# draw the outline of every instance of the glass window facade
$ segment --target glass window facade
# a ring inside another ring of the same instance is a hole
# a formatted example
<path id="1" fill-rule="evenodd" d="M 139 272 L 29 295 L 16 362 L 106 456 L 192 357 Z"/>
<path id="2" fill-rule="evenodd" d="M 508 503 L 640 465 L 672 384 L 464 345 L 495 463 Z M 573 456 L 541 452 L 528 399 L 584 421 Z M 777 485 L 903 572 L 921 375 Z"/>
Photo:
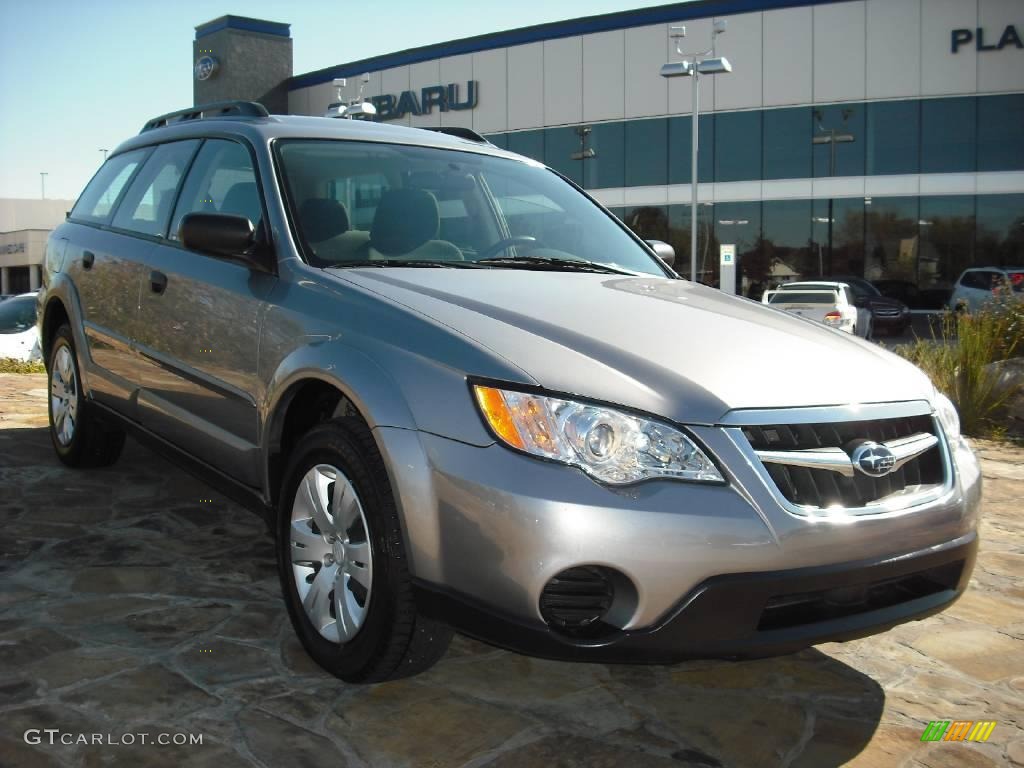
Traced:
<path id="1" fill-rule="evenodd" d="M 813 169 L 815 177 L 844 176 L 859 176 L 865 174 L 865 105 L 857 103 L 816 107 L 812 109 L 813 131 L 812 143 L 813 149 Z"/>
<path id="2" fill-rule="evenodd" d="M 542 161 L 547 165 L 579 185 L 583 185 L 583 162 L 579 155 L 584 144 L 576 127 L 560 127 L 545 130 L 543 140 L 543 154 Z"/>
<path id="3" fill-rule="evenodd" d="M 900 100 L 701 114 L 700 119 L 699 177 L 700 183 L 844 176 L 1024 170 L 1024 93 L 991 96 Z M 664 118 L 649 118 L 493 134 L 487 137 L 496 145 L 547 163 L 589 189 L 690 183 L 691 117 L 683 115 Z M 572 157 L 592 148 L 596 156 L 582 161 Z"/>
<path id="4" fill-rule="evenodd" d="M 915 100 L 868 103 L 866 114 L 866 175 L 917 174 L 920 169 L 920 103 Z"/>
<path id="5" fill-rule="evenodd" d="M 663 185 L 668 183 L 668 120 L 664 118 L 626 121 L 624 134 L 625 186 L 640 186 Z"/>
<path id="6" fill-rule="evenodd" d="M 923 100 L 921 105 L 922 138 L 921 173 L 970 172 L 975 171 L 976 137 L 976 98 L 944 98 Z"/>
<path id="7" fill-rule="evenodd" d="M 979 97 L 978 102 L 977 170 L 983 171 L 1024 170 L 1024 96 L 1020 95 L 995 96 Z"/>
<path id="8" fill-rule="evenodd" d="M 692 117 L 669 117 L 669 184 L 687 184 L 691 183 L 692 127 Z M 715 116 L 711 114 L 701 114 L 698 119 L 698 183 L 714 181 L 714 155 L 715 141 L 714 128 Z"/>
<path id="9" fill-rule="evenodd" d="M 583 168 L 583 185 L 587 188 L 615 188 L 625 186 L 625 124 L 620 122 L 591 125 L 590 132 L 586 137 L 586 148 L 593 150 L 593 156 L 585 158 L 582 162 Z"/>
<path id="10" fill-rule="evenodd" d="M 725 182 L 749 180 L 758 178 L 762 170 L 762 114 L 759 110 L 718 114 L 714 117 L 715 145 L 722 150 L 715 153 L 714 178 L 715 182 Z"/>
<path id="11" fill-rule="evenodd" d="M 719 244 L 736 244 L 741 278 L 736 289 L 751 298 L 758 298 L 764 289 L 786 281 L 832 275 L 863 277 L 878 284 L 887 295 L 893 295 L 917 309 L 941 309 L 957 276 L 967 267 L 1024 265 L 1024 194 L 1005 195 L 849 198 L 701 204 L 698 209 L 698 280 L 716 286 L 719 275 Z M 676 249 L 676 272 L 689 275 L 690 208 L 687 204 L 613 209 L 614 213 L 645 239 L 664 239 Z"/>
<path id="12" fill-rule="evenodd" d="M 812 109 L 805 107 L 798 108 L 766 110 L 763 114 L 763 179 L 807 178 L 812 176 Z"/>

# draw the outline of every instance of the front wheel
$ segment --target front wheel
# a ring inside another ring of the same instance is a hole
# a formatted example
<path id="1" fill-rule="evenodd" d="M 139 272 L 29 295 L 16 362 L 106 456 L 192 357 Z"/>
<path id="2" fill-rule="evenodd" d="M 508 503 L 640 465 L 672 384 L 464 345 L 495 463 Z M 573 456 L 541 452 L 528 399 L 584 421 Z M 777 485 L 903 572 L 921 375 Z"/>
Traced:
<path id="1" fill-rule="evenodd" d="M 323 668 L 347 682 L 375 682 L 414 675 L 432 666 L 444 653 L 453 634 L 449 628 L 419 615 L 415 606 L 401 526 L 386 469 L 370 430 L 356 418 L 335 419 L 309 431 L 297 445 L 284 478 L 278 511 L 277 552 L 282 587 L 291 622 L 306 651 Z"/>
<path id="2" fill-rule="evenodd" d="M 72 332 L 68 325 L 62 325 L 54 336 L 47 368 L 48 381 L 49 429 L 51 441 L 58 456 L 65 465 L 78 468 L 109 466 L 119 458 L 125 439 L 125 434 L 100 422 L 93 406 L 83 392 Z"/>

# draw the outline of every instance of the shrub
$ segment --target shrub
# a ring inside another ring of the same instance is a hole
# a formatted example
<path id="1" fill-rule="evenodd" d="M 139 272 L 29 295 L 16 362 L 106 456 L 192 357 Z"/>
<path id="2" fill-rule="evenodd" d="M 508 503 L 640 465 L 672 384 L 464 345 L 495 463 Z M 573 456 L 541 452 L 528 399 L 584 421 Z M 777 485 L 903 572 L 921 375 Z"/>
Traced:
<path id="1" fill-rule="evenodd" d="M 0 358 L 0 373 L 13 373 L 20 374 L 45 373 L 45 367 L 41 361 L 26 362 L 10 358 Z"/>
<path id="2" fill-rule="evenodd" d="M 963 433 L 974 436 L 988 436 L 1006 431 L 1001 418 L 1005 409 L 1017 393 L 1017 389 L 1001 384 L 998 371 L 991 364 L 1024 353 L 1024 305 L 1010 297 L 1001 297 L 982 309 L 971 314 L 946 312 L 942 314 L 930 340 L 919 339 L 912 345 L 895 351 L 920 367 L 931 379 L 935 386 L 953 401 L 959 413 Z"/>

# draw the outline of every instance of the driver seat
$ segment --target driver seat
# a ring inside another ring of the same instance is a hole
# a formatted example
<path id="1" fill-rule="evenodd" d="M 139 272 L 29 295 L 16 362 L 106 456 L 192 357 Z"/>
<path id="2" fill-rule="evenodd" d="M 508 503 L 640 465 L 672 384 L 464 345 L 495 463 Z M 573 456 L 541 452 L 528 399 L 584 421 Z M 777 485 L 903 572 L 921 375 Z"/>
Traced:
<path id="1" fill-rule="evenodd" d="M 434 195 L 425 190 L 410 188 L 388 190 L 382 197 L 376 209 L 369 240 L 364 250 L 366 260 L 380 260 L 392 258 L 431 261 L 465 261 L 460 249 L 448 241 L 437 239 L 440 223 L 438 204 Z"/>

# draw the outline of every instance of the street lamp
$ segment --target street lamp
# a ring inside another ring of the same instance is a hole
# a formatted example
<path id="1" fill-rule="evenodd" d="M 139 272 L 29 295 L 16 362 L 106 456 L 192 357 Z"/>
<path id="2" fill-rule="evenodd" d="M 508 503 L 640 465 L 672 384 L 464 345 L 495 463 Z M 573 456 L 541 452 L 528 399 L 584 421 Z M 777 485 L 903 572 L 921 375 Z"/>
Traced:
<path id="1" fill-rule="evenodd" d="M 109 150 L 104 148 L 101 148 L 97 150 L 103 154 L 103 160 L 104 164 L 106 162 L 107 156 Z"/>
<path id="2" fill-rule="evenodd" d="M 824 129 L 822 122 L 822 112 L 816 108 L 813 113 L 817 123 L 818 130 L 822 132 L 812 137 L 812 145 L 819 145 L 829 144 L 830 150 L 829 177 L 835 177 L 836 153 L 836 144 L 843 143 L 851 143 L 855 141 L 855 137 L 849 133 L 841 133 L 836 128 Z M 828 204 L 828 230 L 827 237 L 828 241 L 830 269 L 832 269 L 833 261 L 833 224 L 834 220 L 833 211 L 834 201 L 832 195 L 829 195 Z M 843 123 L 847 122 L 853 111 L 849 109 L 844 109 L 841 114 Z M 822 276 L 822 268 L 820 250 L 819 251 L 819 276 Z"/>
<path id="3" fill-rule="evenodd" d="M 697 282 L 697 251 L 698 155 L 699 75 L 711 75 L 732 72 L 732 66 L 726 58 L 715 56 L 715 43 L 717 36 L 726 30 L 726 20 L 720 19 L 713 23 L 711 48 L 701 53 L 685 53 L 681 50 L 679 41 L 686 35 L 685 26 L 670 27 L 670 38 L 676 40 L 676 53 L 684 59 L 676 62 L 668 62 L 661 67 L 660 74 L 663 78 L 692 77 L 692 82 L 691 203 L 691 281 Z"/>

